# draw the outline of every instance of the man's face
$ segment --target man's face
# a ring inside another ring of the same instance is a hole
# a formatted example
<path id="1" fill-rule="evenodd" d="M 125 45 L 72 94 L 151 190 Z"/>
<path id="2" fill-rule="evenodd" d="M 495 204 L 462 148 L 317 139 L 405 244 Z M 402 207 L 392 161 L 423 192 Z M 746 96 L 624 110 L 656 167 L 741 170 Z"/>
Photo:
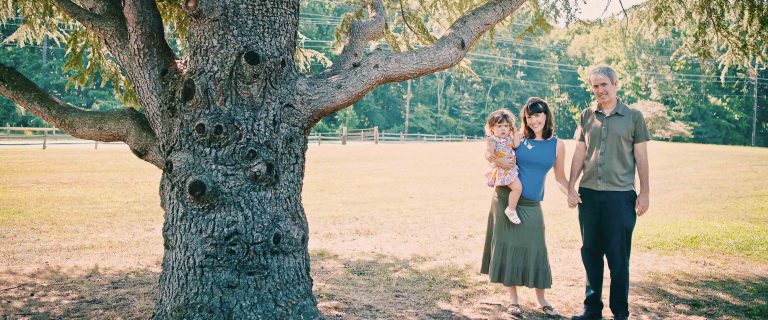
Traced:
<path id="1" fill-rule="evenodd" d="M 590 83 L 592 91 L 594 94 L 598 103 L 603 104 L 610 103 L 616 100 L 617 89 L 618 81 L 616 83 L 612 83 L 608 77 L 601 75 L 595 75 L 590 78 Z"/>

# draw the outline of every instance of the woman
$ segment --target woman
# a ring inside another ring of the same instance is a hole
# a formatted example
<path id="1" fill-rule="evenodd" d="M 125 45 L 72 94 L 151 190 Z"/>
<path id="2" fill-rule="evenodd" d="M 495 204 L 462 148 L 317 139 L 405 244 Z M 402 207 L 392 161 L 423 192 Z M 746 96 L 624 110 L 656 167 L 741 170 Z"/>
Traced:
<path id="1" fill-rule="evenodd" d="M 514 315 L 520 315 L 522 311 L 518 302 L 517 287 L 524 286 L 535 289 L 538 304 L 544 313 L 551 316 L 560 316 L 545 298 L 545 289 L 551 288 L 551 274 L 545 241 L 543 216 L 540 203 L 543 199 L 545 178 L 550 169 L 554 167 L 555 177 L 561 192 L 568 194 L 568 181 L 565 175 L 564 166 L 566 153 L 564 143 L 555 137 L 553 116 L 546 101 L 532 96 L 521 110 L 522 129 L 524 138 L 516 151 L 516 160 L 494 159 L 498 166 L 508 168 L 516 162 L 519 168 L 519 177 L 523 186 L 522 195 L 517 206 L 517 211 L 522 223 L 513 225 L 504 214 L 510 189 L 506 187 L 496 187 L 491 206 L 481 269 L 481 273 L 489 275 L 491 282 L 503 284 L 508 290 L 511 302 L 508 312 Z M 492 155 L 486 154 L 486 158 L 491 161 Z"/>

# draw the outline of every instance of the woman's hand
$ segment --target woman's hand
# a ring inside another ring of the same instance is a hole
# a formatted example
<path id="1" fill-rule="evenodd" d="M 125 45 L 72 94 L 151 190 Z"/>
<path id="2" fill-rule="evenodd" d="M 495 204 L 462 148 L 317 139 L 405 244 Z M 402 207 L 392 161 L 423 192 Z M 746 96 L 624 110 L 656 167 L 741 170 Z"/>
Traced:
<path id="1" fill-rule="evenodd" d="M 570 189 L 568 193 L 568 204 L 569 208 L 575 208 L 578 204 L 582 202 L 580 196 L 580 195 L 576 190 L 572 189 Z"/>
<path id="2" fill-rule="evenodd" d="M 510 157 L 492 158 L 492 160 L 498 167 L 506 169 L 510 169 L 516 165 L 516 158 L 513 156 Z"/>

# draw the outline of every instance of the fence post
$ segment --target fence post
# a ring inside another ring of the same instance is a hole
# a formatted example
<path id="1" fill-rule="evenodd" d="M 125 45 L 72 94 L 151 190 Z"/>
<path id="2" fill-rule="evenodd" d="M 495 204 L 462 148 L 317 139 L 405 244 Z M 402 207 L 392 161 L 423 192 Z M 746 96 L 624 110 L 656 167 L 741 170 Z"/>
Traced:
<path id="1" fill-rule="evenodd" d="M 95 141 L 95 145 L 94 149 L 97 150 L 98 148 L 98 141 Z"/>
<path id="2" fill-rule="evenodd" d="M 6 134 L 9 135 L 10 135 L 10 124 L 8 123 L 6 123 Z"/>
<path id="3" fill-rule="evenodd" d="M 321 143 L 322 137 L 322 133 L 318 133 L 320 132 L 316 133 L 316 136 L 318 145 L 322 144 Z"/>
<path id="4" fill-rule="evenodd" d="M 463 135 L 463 142 L 467 142 L 467 136 L 465 135 Z"/>
<path id="5" fill-rule="evenodd" d="M 375 126 L 373 129 L 374 139 L 374 143 L 377 144 L 379 143 L 379 133 L 378 126 Z"/>
<path id="6" fill-rule="evenodd" d="M 43 149 L 44 151 L 47 147 L 47 131 L 44 131 L 44 138 L 43 145 Z"/>
<path id="7" fill-rule="evenodd" d="M 348 135 L 347 127 L 343 126 L 342 129 L 342 145 L 346 145 L 347 141 L 347 133 Z"/>
<path id="8" fill-rule="evenodd" d="M 56 128 L 57 127 L 53 126 L 52 135 L 55 136 L 56 136 Z"/>

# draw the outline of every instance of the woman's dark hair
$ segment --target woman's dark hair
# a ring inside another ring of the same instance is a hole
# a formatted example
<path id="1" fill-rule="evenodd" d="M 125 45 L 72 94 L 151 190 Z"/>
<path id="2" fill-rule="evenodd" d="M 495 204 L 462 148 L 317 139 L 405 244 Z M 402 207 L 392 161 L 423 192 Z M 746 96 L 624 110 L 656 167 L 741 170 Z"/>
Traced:
<path id="1" fill-rule="evenodd" d="M 535 133 L 528 127 L 527 120 L 527 115 L 531 115 L 540 113 L 544 113 L 546 117 L 545 123 L 542 132 L 542 139 L 549 139 L 553 136 L 554 130 L 554 121 L 553 116 L 546 101 L 537 97 L 531 97 L 526 102 L 522 109 L 520 114 L 522 130 L 523 130 L 523 136 L 529 139 L 535 139 Z"/>

